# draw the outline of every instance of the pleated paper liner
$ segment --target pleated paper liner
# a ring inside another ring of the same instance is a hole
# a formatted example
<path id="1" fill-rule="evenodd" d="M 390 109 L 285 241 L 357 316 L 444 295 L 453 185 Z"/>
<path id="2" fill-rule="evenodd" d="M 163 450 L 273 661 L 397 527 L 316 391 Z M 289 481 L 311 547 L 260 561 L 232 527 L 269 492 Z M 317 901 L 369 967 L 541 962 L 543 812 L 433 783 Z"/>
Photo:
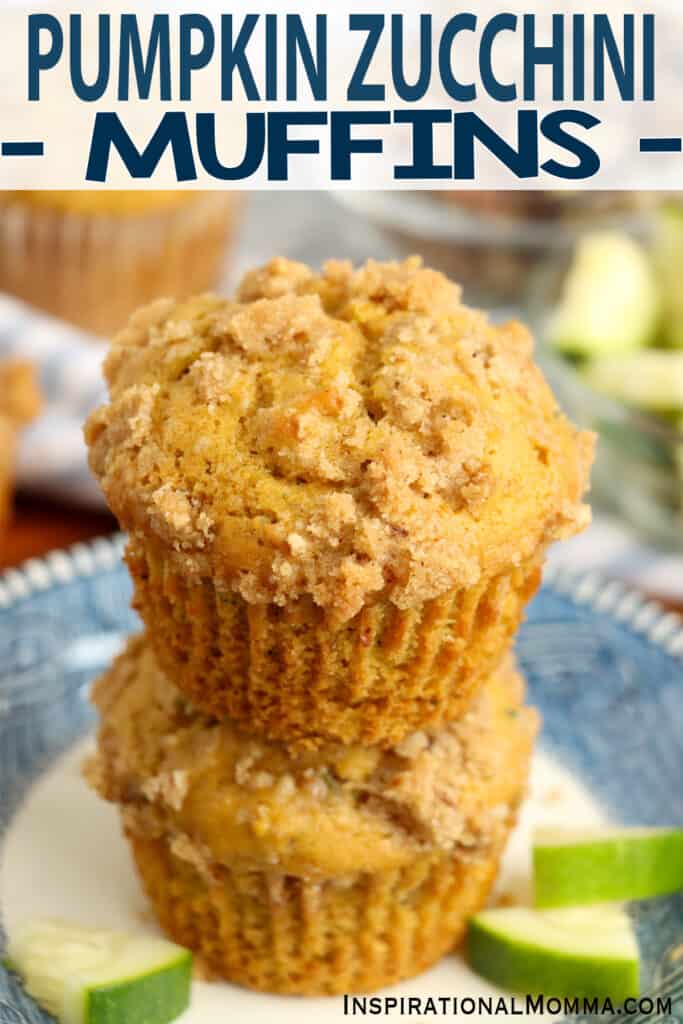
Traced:
<path id="1" fill-rule="evenodd" d="M 169 936 L 194 951 L 205 974 L 261 991 L 311 995 L 370 991 L 412 976 L 432 965 L 462 939 L 468 918 L 485 904 L 498 870 L 500 849 L 469 862 L 442 855 L 418 860 L 409 866 L 379 874 L 360 874 L 352 880 L 315 882 L 270 871 L 236 872 L 222 867 L 214 880 L 206 880 L 192 864 L 173 855 L 165 839 L 130 838 L 139 874 L 159 921 Z"/>
<path id="2" fill-rule="evenodd" d="M 118 215 L 107 212 L 86 213 L 9 198 L 0 205 L 0 289 L 95 334 L 108 336 L 122 328 L 135 309 L 161 297 L 183 298 L 211 288 L 218 279 L 234 232 L 239 223 L 240 199 L 232 192 L 199 193 L 177 205 Z"/>
<path id="3" fill-rule="evenodd" d="M 415 730 L 452 720 L 462 713 L 478 688 L 506 653 L 528 602 L 538 588 L 542 556 L 540 552 L 524 564 L 469 589 L 451 591 L 414 609 L 400 610 L 386 600 L 370 604 L 341 628 L 331 629 L 322 611 L 310 600 L 299 600 L 286 607 L 248 604 L 238 595 L 215 586 L 211 580 L 193 581 L 174 570 L 162 548 L 147 538 L 130 542 L 126 556 L 135 585 L 134 605 L 145 622 L 160 665 L 194 705 L 217 718 L 228 716 L 248 731 L 293 744 L 316 746 L 329 742 L 393 745 Z"/>

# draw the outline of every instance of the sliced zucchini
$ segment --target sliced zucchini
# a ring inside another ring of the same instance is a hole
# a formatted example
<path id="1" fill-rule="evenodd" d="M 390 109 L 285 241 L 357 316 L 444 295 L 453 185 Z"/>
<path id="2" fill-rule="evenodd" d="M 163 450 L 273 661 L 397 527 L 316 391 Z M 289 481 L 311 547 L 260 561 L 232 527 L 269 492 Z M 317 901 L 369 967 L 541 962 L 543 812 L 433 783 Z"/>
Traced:
<path id="1" fill-rule="evenodd" d="M 627 355 L 598 357 L 587 363 L 582 372 L 587 383 L 596 390 L 618 400 L 645 410 L 662 414 L 678 412 L 683 414 L 683 351 L 663 350 L 650 350 Z"/>
<path id="2" fill-rule="evenodd" d="M 550 342 L 559 350 L 577 355 L 592 356 L 628 352 L 645 347 L 654 340 L 660 318 L 660 299 L 659 288 L 651 261 L 644 248 L 628 236 L 615 233 L 601 233 L 588 236 L 579 243 L 575 259 L 566 278 L 561 298 L 550 325 Z"/>
<path id="3" fill-rule="evenodd" d="M 599 902 L 647 899 L 683 889 L 683 829 L 612 828 L 588 830 L 538 830 L 534 836 L 533 859 L 535 903 L 537 907 L 567 906 Z"/>
<path id="4" fill-rule="evenodd" d="M 511 907 L 484 911 L 471 920 L 468 931 L 467 956 L 471 967 L 483 977 L 504 989 L 523 994 L 542 995 L 549 997 L 591 997 L 610 998 L 616 1005 L 639 994 L 639 953 L 632 924 L 623 909 L 606 906 L 552 910 L 537 910 Z"/>
<path id="5" fill-rule="evenodd" d="M 54 920 L 35 920 L 19 929 L 9 941 L 7 963 L 22 979 L 28 993 L 63 1024 L 167 1024 L 181 1014 L 189 1004 L 192 962 L 191 954 L 185 949 L 159 938 L 75 926 Z"/>

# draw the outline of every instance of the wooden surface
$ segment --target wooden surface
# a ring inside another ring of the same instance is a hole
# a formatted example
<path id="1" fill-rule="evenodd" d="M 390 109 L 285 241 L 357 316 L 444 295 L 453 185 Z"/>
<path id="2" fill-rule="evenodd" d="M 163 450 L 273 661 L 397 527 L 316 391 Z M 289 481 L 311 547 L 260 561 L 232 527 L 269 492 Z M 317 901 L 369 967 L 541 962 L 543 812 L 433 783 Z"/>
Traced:
<path id="1" fill-rule="evenodd" d="M 117 531 L 117 523 L 113 517 L 103 512 L 61 505 L 45 501 L 20 497 L 16 502 L 14 515 L 8 531 L 0 540 L 0 571 L 19 564 L 31 557 L 40 557 L 52 549 L 66 547 L 79 541 L 86 541 L 96 537 L 109 535 Z M 649 596 L 657 600 L 669 610 L 683 614 L 683 604 L 664 599 L 659 595 L 650 593 Z"/>
<path id="2" fill-rule="evenodd" d="M 40 556 L 55 548 L 67 547 L 76 542 L 110 534 L 117 529 L 116 522 L 110 515 L 91 510 L 78 509 L 40 500 L 21 498 L 16 501 L 14 515 L 8 530 L 0 540 L 0 570 L 17 565 L 31 557 Z"/>

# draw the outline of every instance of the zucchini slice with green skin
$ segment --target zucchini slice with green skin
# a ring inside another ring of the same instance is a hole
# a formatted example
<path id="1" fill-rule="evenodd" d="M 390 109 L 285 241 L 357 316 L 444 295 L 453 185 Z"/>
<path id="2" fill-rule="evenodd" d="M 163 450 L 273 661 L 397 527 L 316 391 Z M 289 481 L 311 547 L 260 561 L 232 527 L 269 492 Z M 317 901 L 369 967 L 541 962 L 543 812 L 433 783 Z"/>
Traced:
<path id="1" fill-rule="evenodd" d="M 561 298 L 550 325 L 550 342 L 557 350 L 591 357 L 616 353 L 625 353 L 642 348 L 653 342 L 659 324 L 661 308 L 659 288 L 654 269 L 644 248 L 626 235 L 606 232 L 587 236 L 579 243 L 574 261 L 565 279 Z"/>
<path id="2" fill-rule="evenodd" d="M 683 443 L 677 443 L 675 446 L 675 450 L 674 454 L 676 471 L 678 476 L 683 498 Z M 681 435 L 683 435 L 683 416 L 677 419 L 674 425 Z"/>
<path id="3" fill-rule="evenodd" d="M 582 370 L 582 374 L 587 383 L 597 391 L 623 402 L 652 412 L 664 414 L 673 413 L 683 414 L 683 350 L 653 350 L 626 355 L 598 357 L 590 361 Z"/>
<path id="4" fill-rule="evenodd" d="M 516 993 L 561 998 L 567 997 L 611 999 L 615 1006 L 639 994 L 639 953 L 632 924 L 623 909 L 607 905 L 556 910 L 540 910 L 512 907 L 483 911 L 470 920 L 467 941 L 467 960 L 476 972 L 499 987 Z"/>
<path id="5" fill-rule="evenodd" d="M 662 294 L 662 338 L 664 343 L 675 348 L 683 348 L 683 290 L 681 286 L 681 273 L 683 269 L 683 206 L 675 202 L 669 202 L 662 205 L 658 213 L 653 252 L 655 269 L 658 275 Z"/>
<path id="6" fill-rule="evenodd" d="M 6 964 L 21 977 L 28 993 L 63 1024 L 170 1024 L 189 1006 L 192 965 L 192 956 L 188 951 L 168 941 L 154 937 L 80 927 L 54 920 L 37 920 L 22 926 L 9 940 Z"/>
<path id="7" fill-rule="evenodd" d="M 585 830 L 538 830 L 533 837 L 534 902 L 537 907 L 567 906 L 605 901 L 619 901 L 648 899 L 683 889 L 683 829 L 604 828 Z"/>

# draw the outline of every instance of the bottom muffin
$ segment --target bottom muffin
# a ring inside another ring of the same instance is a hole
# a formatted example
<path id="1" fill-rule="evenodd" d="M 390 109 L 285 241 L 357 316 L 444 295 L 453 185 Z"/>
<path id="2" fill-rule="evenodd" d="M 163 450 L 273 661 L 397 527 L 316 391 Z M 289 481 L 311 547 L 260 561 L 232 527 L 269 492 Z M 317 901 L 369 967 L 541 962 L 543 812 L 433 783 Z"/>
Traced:
<path id="1" fill-rule="evenodd" d="M 315 994 L 368 991 L 410 976 L 431 965 L 462 938 L 468 917 L 484 904 L 496 876 L 499 860 L 523 795 L 537 721 L 536 713 L 522 706 L 524 683 L 509 661 L 492 676 L 463 718 L 443 728 L 414 733 L 393 749 L 331 745 L 316 751 L 296 751 L 243 734 L 229 721 L 218 722 L 194 710 L 160 672 L 145 639 L 137 637 L 98 683 L 92 695 L 101 715 L 97 752 L 87 765 L 87 777 L 102 796 L 118 804 L 139 872 L 162 927 L 176 940 L 193 949 L 206 973 L 264 991 Z"/>
<path id="2" fill-rule="evenodd" d="M 260 991 L 308 995 L 368 992 L 420 973 L 445 955 L 462 938 L 468 918 L 484 905 L 498 871 L 500 848 L 472 861 L 446 857 L 417 861 L 392 871 L 359 874 L 356 878 L 327 879 L 318 882 L 273 871 L 241 872 L 222 867 L 208 886 L 195 866 L 173 855 L 164 839 L 153 840 L 130 836 L 137 868 L 162 927 L 175 941 L 196 951 L 209 977 L 221 977 Z"/>

